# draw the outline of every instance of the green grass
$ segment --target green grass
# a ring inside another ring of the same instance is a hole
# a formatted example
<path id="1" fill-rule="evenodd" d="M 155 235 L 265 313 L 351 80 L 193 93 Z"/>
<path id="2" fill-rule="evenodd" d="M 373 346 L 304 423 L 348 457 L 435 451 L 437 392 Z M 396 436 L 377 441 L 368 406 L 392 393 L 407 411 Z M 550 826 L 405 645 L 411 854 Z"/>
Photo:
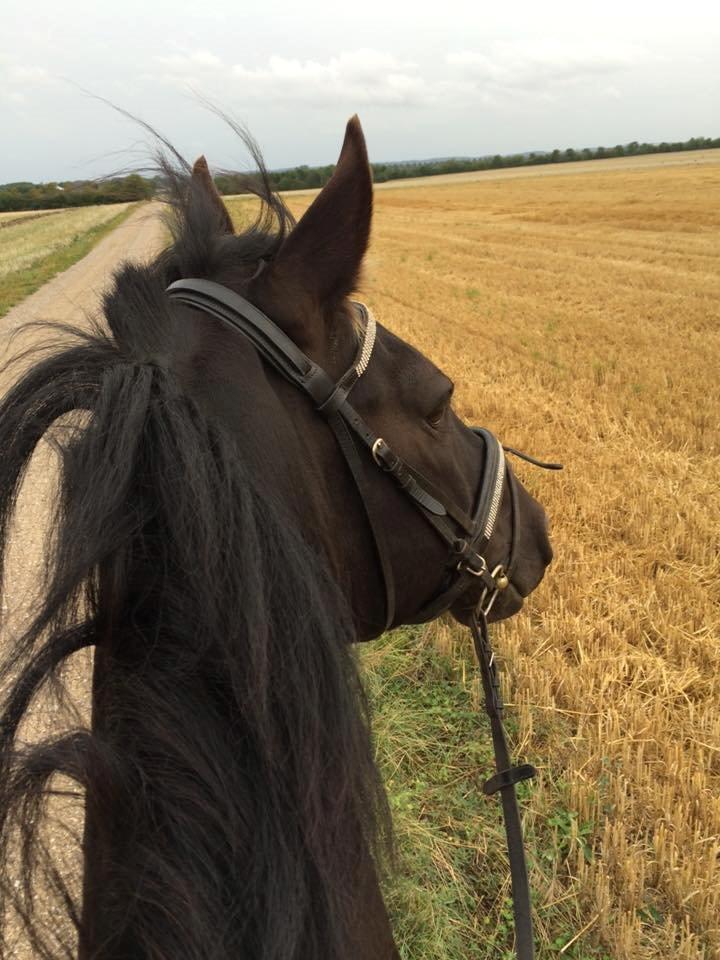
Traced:
<path id="1" fill-rule="evenodd" d="M 67 245 L 39 259 L 28 267 L 0 276 L 0 317 L 4 316 L 11 308 L 41 287 L 48 281 L 81 259 L 105 236 L 127 219 L 138 204 L 131 204 L 114 218 L 74 237 Z"/>
<path id="2" fill-rule="evenodd" d="M 362 649 L 360 656 L 372 708 L 377 754 L 389 795 L 395 827 L 398 860 L 395 870 L 385 879 L 384 890 L 402 960 L 510 960 L 513 956 L 513 920 L 503 822 L 498 798 L 486 798 L 482 792 L 483 781 L 495 771 L 488 718 L 478 704 L 471 650 L 455 640 L 449 654 L 441 653 L 432 639 L 437 628 L 401 628 Z M 567 804 L 567 791 L 560 777 L 550 782 L 545 774 L 541 796 L 533 797 L 534 785 L 522 784 L 518 792 L 526 823 L 526 843 L 531 869 L 539 960 L 564 957 L 574 960 L 610 960 L 587 936 L 570 943 L 582 926 L 570 868 L 579 842 L 585 857 L 593 856 L 587 841 L 591 826 L 579 823 Z M 511 711 L 505 723 L 512 741 L 516 730 Z M 555 727 L 547 729 L 547 736 L 566 735 Z"/>

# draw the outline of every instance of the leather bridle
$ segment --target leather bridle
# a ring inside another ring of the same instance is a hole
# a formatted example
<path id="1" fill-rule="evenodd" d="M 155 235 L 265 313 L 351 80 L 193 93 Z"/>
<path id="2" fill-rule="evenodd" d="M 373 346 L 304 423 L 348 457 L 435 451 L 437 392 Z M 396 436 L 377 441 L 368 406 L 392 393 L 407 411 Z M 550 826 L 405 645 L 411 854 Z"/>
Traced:
<path id="1" fill-rule="evenodd" d="M 170 298 L 215 317 L 246 337 L 266 362 L 307 395 L 332 429 L 358 490 L 373 538 L 385 587 L 385 630 L 395 622 L 395 593 L 394 578 L 384 529 L 370 508 L 365 466 L 361 452 L 364 445 L 377 468 L 390 476 L 432 526 L 449 549 L 445 580 L 438 594 L 429 599 L 414 619 L 427 621 L 447 610 L 479 579 L 483 594 L 469 622 L 481 671 L 487 713 L 490 718 L 497 772 L 483 787 L 485 794 L 501 793 L 511 868 L 517 954 L 520 960 L 530 960 L 534 955 L 530 898 L 515 784 L 537 772 L 530 764 L 512 766 L 502 720 L 503 707 L 494 655 L 489 640 L 486 617 L 500 592 L 508 587 L 519 533 L 519 501 L 515 477 L 505 464 L 505 450 L 547 469 L 560 469 L 560 464 L 547 464 L 502 445 L 486 428 L 471 428 L 485 444 L 483 475 L 472 513 L 468 514 L 400 456 L 363 419 L 347 398 L 370 363 L 376 335 L 376 322 L 371 312 L 362 303 L 353 303 L 364 328 L 354 362 L 337 382 L 297 347 L 273 321 L 241 295 L 214 281 L 194 278 L 175 281 L 166 289 Z M 512 525 L 508 562 L 489 569 L 485 556 L 495 528 L 506 483 L 511 503 Z"/>

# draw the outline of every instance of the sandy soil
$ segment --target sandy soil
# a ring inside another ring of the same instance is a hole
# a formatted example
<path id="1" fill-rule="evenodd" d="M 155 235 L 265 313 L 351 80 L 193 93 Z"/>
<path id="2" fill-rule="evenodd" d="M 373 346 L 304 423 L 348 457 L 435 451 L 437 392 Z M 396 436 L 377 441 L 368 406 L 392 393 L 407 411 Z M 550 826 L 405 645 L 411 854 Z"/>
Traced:
<path id="1" fill-rule="evenodd" d="M 30 321 L 82 323 L 84 317 L 97 312 L 101 295 L 111 280 L 113 270 L 124 260 L 145 261 L 160 247 L 163 235 L 157 205 L 147 205 L 140 208 L 95 247 L 86 257 L 52 280 L 0 319 L 0 341 L 2 345 L 2 364 L 30 345 L 41 345 L 48 335 L 46 331 L 18 332 L 18 328 Z M 42 564 L 48 510 L 52 502 L 55 480 L 54 458 L 47 444 L 42 442 L 33 458 L 21 495 L 11 541 L 5 594 L 2 599 L 3 622 L 2 637 L 3 643 L 19 625 L 28 609 Z M 0 392 L 4 394 L 19 371 L 20 366 L 0 371 Z"/>
<path id="2" fill-rule="evenodd" d="M 30 344 L 41 345 L 45 332 L 17 333 L 19 327 L 28 322 L 37 320 L 57 322 L 81 323 L 84 316 L 97 312 L 101 295 L 111 280 L 113 270 L 124 260 L 142 261 L 148 259 L 162 244 L 162 226 L 158 218 L 159 205 L 147 205 L 140 208 L 103 240 L 84 258 L 46 284 L 41 289 L 11 310 L 0 322 L 0 341 L 2 345 L 2 363 Z M 53 480 L 52 461 L 44 444 L 34 458 L 21 498 L 11 552 L 12 557 L 2 609 L 14 618 L 23 598 L 36 581 L 37 568 L 42 556 L 42 533 Z M 0 372 L 0 392 L 4 394 L 17 372 Z"/>
<path id="3" fill-rule="evenodd" d="M 162 228 L 157 216 L 159 205 L 143 205 L 122 224 L 100 242 L 87 256 L 51 281 L 12 310 L 0 322 L 0 336 L 6 346 L 6 334 L 29 320 L 49 320 L 63 322 L 78 322 L 84 313 L 96 310 L 102 293 L 110 282 L 113 269 L 123 260 L 139 261 L 149 258 L 162 242 Z"/>
<path id="4" fill-rule="evenodd" d="M 84 317 L 97 312 L 101 295 L 111 280 L 113 270 L 124 260 L 145 261 L 161 246 L 163 234 L 158 205 L 147 205 L 140 208 L 95 247 L 86 257 L 52 280 L 0 319 L 0 341 L 2 345 L 2 364 L 29 345 L 41 346 L 47 332 L 18 333 L 18 328 L 32 320 L 81 323 Z M 28 599 L 35 585 L 42 560 L 45 527 L 55 479 L 52 456 L 47 444 L 41 444 L 34 457 L 21 495 L 12 539 L 6 589 L 3 599 L 3 640 L 27 608 Z M 0 393 L 4 394 L 18 373 L 12 367 L 10 372 L 0 371 Z"/>
<path id="5" fill-rule="evenodd" d="M 0 340 L 2 344 L 2 364 L 28 345 L 41 345 L 48 332 L 17 330 L 26 322 L 36 320 L 81 324 L 84 317 L 97 313 L 101 295 L 111 281 L 113 271 L 123 260 L 142 261 L 149 259 L 163 244 L 163 227 L 158 217 L 159 205 L 143 205 L 102 241 L 83 259 L 53 279 L 0 320 Z M 2 628 L 0 643 L 7 643 L 19 630 L 33 606 L 33 596 L 41 576 L 49 515 L 56 489 L 55 456 L 47 443 L 41 443 L 32 459 L 19 501 L 8 553 L 6 587 L 2 602 Z M 88 716 L 92 658 L 88 655 L 74 657 L 69 677 L 74 704 L 82 716 Z M 32 720 L 23 733 L 32 737 L 54 731 L 64 722 L 56 705 L 44 697 L 33 711 Z M 9 948 L 12 960 L 29 960 L 32 955 L 11 919 L 5 935 L 19 937 Z M 75 847 L 60 838 L 52 837 L 54 854 L 72 865 Z M 0 393 L 4 394 L 20 370 L 0 371 Z M 75 807 L 74 812 L 64 817 L 76 831 L 81 829 L 81 816 Z"/>

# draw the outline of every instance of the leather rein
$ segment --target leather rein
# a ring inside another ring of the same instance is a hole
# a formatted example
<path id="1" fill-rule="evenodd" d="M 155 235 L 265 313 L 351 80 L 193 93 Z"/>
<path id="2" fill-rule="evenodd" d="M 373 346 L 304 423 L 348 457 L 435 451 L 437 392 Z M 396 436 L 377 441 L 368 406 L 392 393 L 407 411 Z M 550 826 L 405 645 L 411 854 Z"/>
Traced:
<path id="1" fill-rule="evenodd" d="M 416 616 L 419 621 L 430 620 L 447 610 L 478 578 L 484 585 L 480 601 L 469 622 L 480 669 L 486 708 L 490 720 L 497 773 L 482 786 L 485 794 L 501 793 L 511 874 L 517 957 L 521 960 L 533 960 L 534 950 L 530 894 L 515 784 L 536 775 L 532 764 L 513 766 L 502 721 L 503 707 L 495 658 L 489 639 L 487 616 L 499 593 L 509 585 L 519 530 L 519 503 L 515 478 L 504 462 L 506 451 L 546 469 L 561 469 L 561 465 L 539 461 L 502 444 L 486 428 L 471 428 L 485 444 L 485 465 L 476 501 L 471 515 L 446 498 L 427 478 L 397 455 L 383 438 L 376 435 L 347 399 L 370 362 L 376 335 L 376 320 L 362 303 L 353 304 L 365 326 L 354 362 L 337 382 L 295 345 L 273 321 L 242 296 L 214 281 L 194 278 L 175 281 L 166 290 L 170 298 L 211 315 L 243 335 L 275 370 L 306 394 L 331 427 L 358 490 L 375 544 L 385 590 L 385 631 L 393 626 L 395 617 L 395 585 L 385 531 L 370 509 L 365 468 L 360 449 L 366 447 L 375 465 L 395 481 L 450 548 L 445 582 L 439 594 L 428 602 Z M 512 526 L 508 563 L 489 569 L 484 554 L 493 535 L 506 482 L 511 502 Z"/>

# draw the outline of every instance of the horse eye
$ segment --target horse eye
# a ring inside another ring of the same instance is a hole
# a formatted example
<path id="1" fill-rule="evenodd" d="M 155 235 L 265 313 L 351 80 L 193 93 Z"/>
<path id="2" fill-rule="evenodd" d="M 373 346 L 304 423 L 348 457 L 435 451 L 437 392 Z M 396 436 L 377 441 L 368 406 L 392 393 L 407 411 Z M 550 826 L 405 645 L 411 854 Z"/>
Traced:
<path id="1" fill-rule="evenodd" d="M 445 398 L 440 406 L 431 414 L 426 418 L 426 422 L 433 428 L 437 428 L 442 421 L 449 405 L 449 398 Z"/>
<path id="2" fill-rule="evenodd" d="M 432 427 L 439 427 L 442 422 L 443 418 L 447 412 L 455 387 L 453 383 L 445 394 L 441 401 L 437 405 L 431 414 L 425 418 L 425 423 Z"/>

